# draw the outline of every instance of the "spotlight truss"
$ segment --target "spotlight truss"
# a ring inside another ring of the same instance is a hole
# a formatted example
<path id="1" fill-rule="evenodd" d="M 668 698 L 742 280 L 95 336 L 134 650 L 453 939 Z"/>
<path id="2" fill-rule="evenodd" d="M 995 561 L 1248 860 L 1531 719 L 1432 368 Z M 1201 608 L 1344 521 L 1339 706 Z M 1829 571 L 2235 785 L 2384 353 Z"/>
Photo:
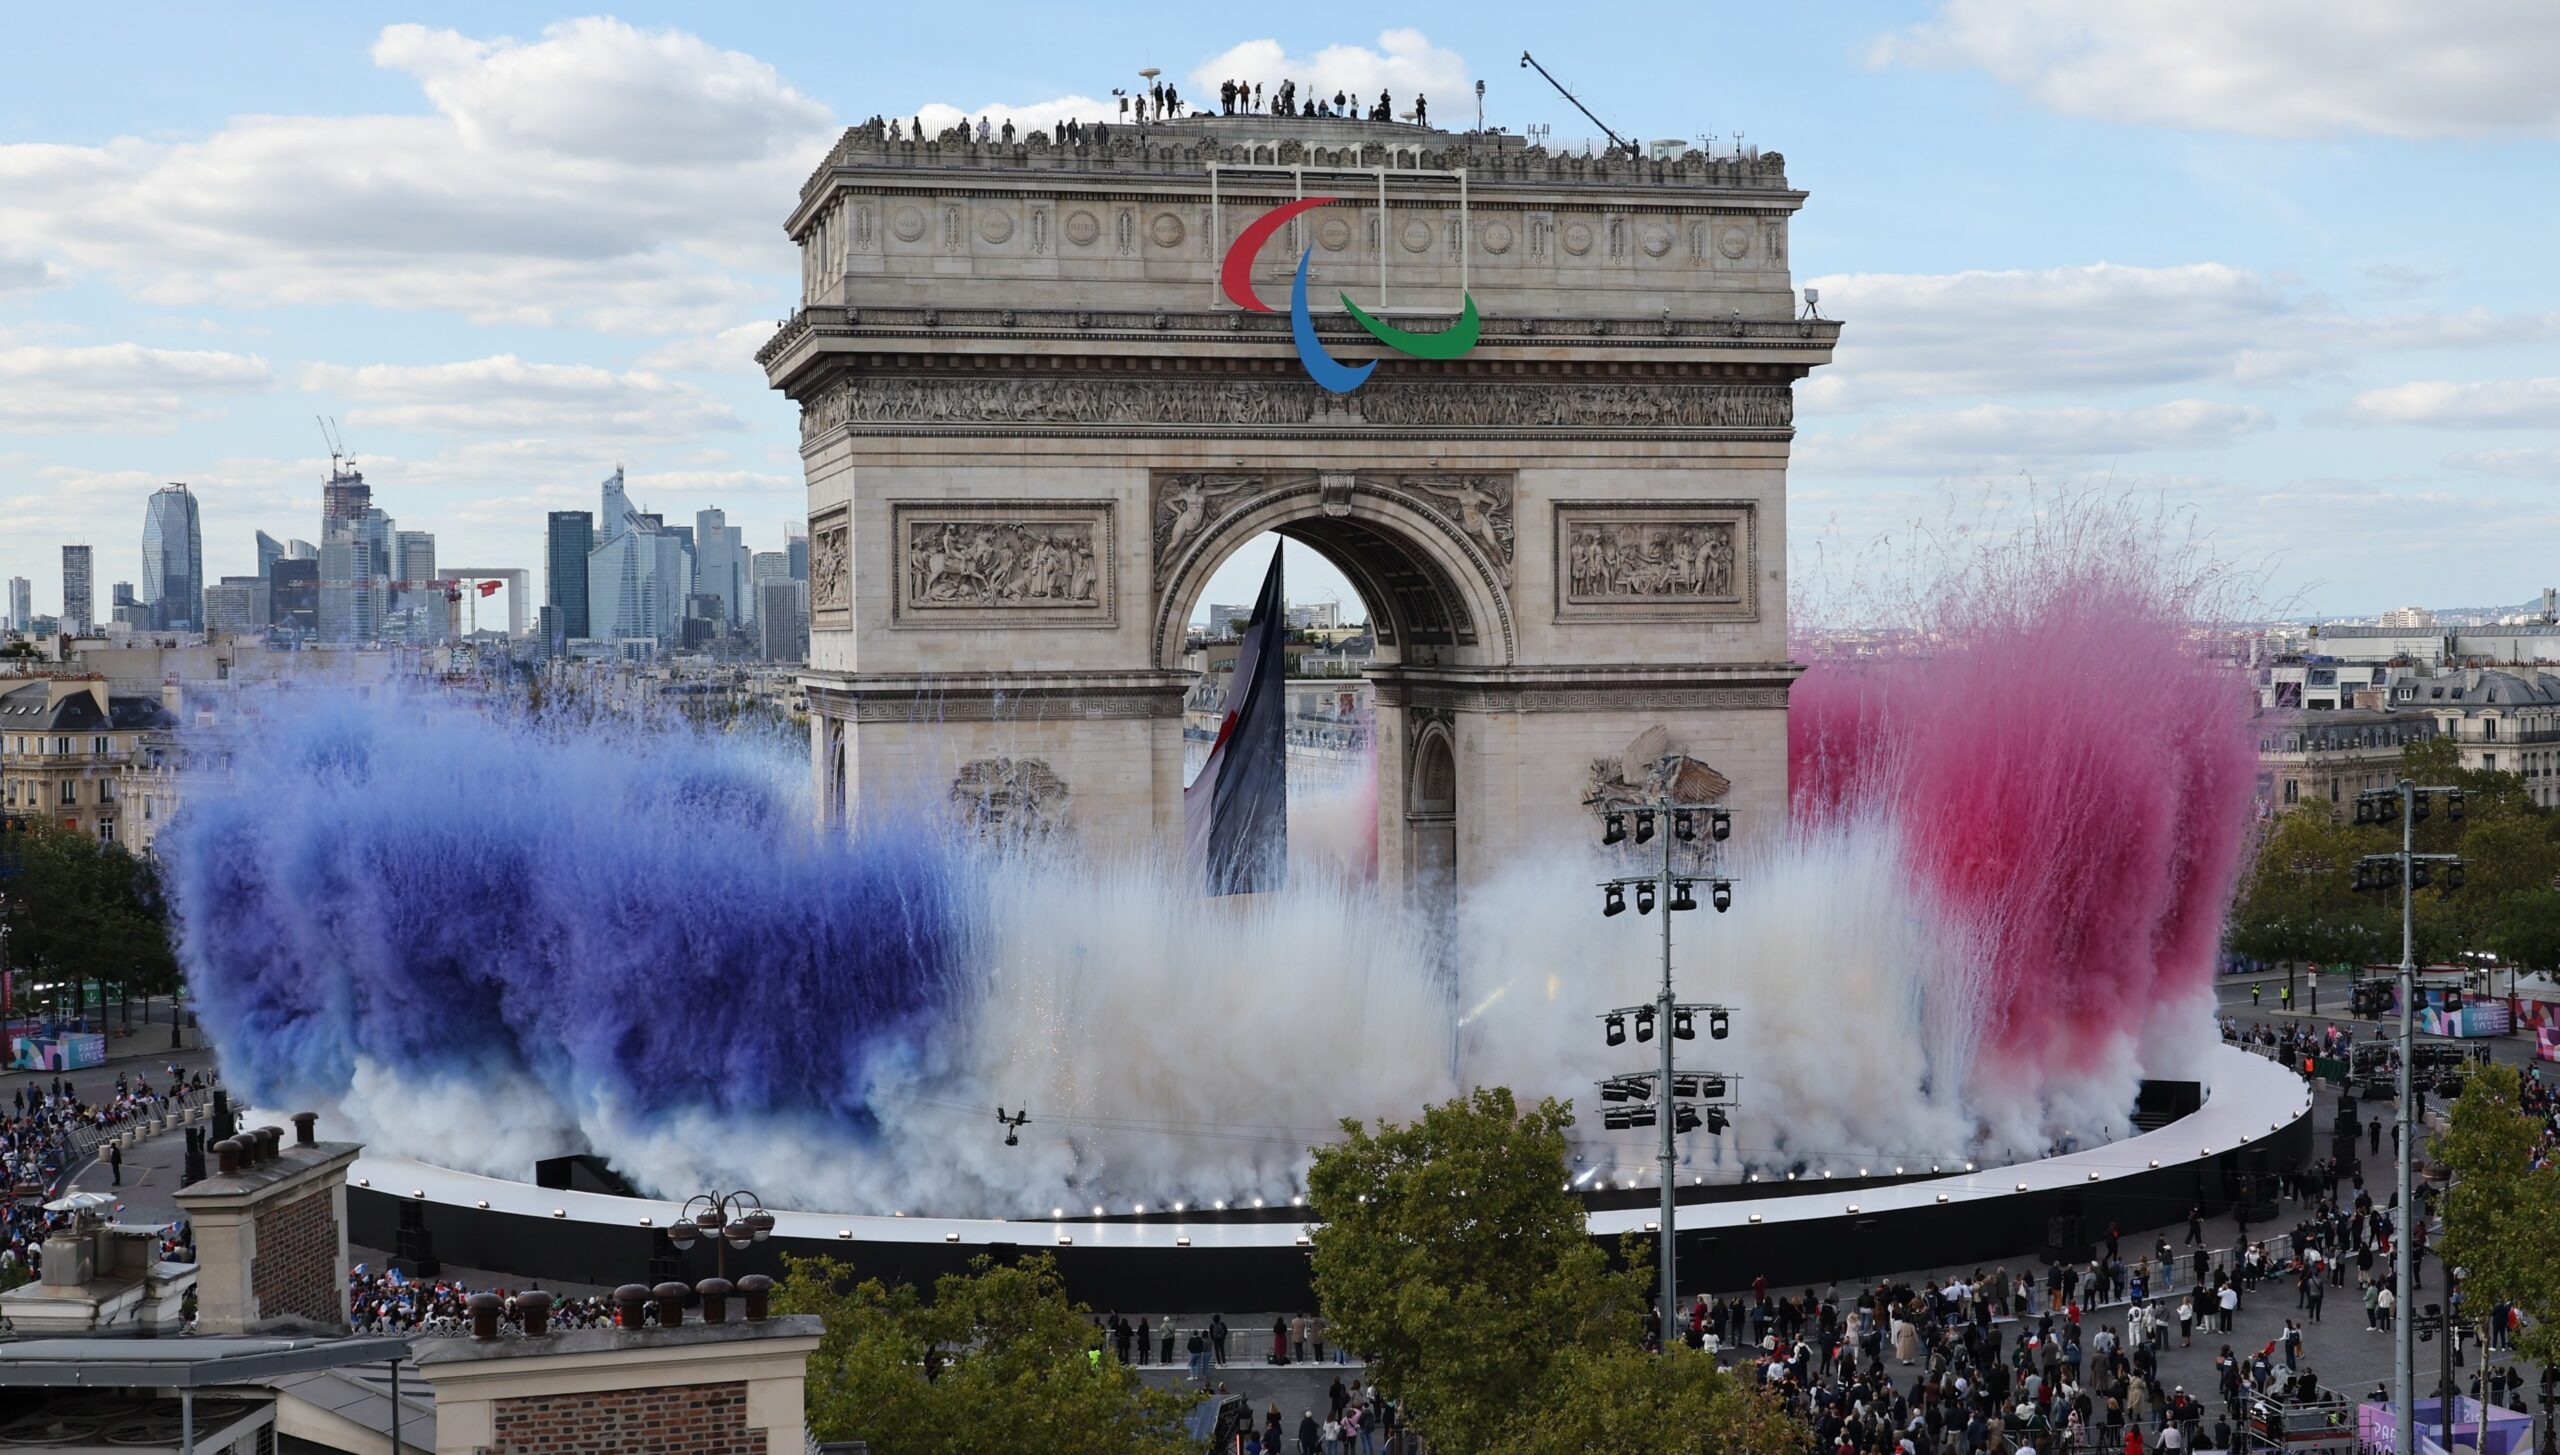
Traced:
<path id="1" fill-rule="evenodd" d="M 1652 914 L 1662 893 L 1667 892 L 1667 912 L 1693 911 L 1699 907 L 1697 893 L 1703 885 L 1710 905 L 1720 914 L 1729 910 L 1733 901 L 1734 880 L 1706 874 L 1679 874 L 1666 877 L 1662 876 L 1634 876 L 1601 881 L 1596 885 L 1604 893 L 1603 915 L 1613 917 L 1626 911 L 1628 894 L 1634 895 L 1634 907 L 1639 914 Z"/>
<path id="2" fill-rule="evenodd" d="M 2401 889 L 2404 875 L 2410 891 L 2435 887 L 2441 897 L 2449 897 L 2466 884 L 2465 862 L 2457 856 L 2444 854 L 2388 853 L 2362 856 L 2356 863 L 2352 884 L 2355 891 L 2385 897 Z"/>

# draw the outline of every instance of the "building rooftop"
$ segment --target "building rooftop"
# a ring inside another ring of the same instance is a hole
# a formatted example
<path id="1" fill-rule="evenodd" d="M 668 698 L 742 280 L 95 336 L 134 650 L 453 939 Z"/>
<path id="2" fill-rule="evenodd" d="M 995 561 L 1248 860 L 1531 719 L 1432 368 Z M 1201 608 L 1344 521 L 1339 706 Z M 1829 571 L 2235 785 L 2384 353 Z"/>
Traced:
<path id="1" fill-rule="evenodd" d="M 79 1386 L 93 1388 L 195 1388 L 266 1381 L 286 1375 L 408 1357 L 407 1341 L 395 1338 L 314 1339 L 241 1337 L 193 1337 L 185 1338 L 55 1338 L 0 1344 L 0 1387 Z"/>
<path id="2" fill-rule="evenodd" d="M 505 1337 L 489 1341 L 466 1338 L 439 1339 L 418 1350 L 413 1362 L 421 1367 L 459 1362 L 648 1350 L 677 1346 L 703 1346 L 777 1338 L 818 1337 L 823 1331 L 823 1320 L 814 1315 L 780 1315 L 756 1322 L 735 1318 L 716 1324 L 690 1322 L 673 1327 L 647 1327 L 636 1330 L 607 1327 L 557 1330 L 537 1337 Z"/>

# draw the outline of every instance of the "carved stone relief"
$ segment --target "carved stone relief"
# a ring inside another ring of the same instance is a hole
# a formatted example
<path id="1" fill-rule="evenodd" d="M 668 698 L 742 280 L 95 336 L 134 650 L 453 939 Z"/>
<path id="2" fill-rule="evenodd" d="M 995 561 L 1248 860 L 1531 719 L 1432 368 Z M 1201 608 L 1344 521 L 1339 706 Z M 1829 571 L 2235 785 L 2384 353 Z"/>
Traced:
<path id="1" fill-rule="evenodd" d="M 1106 501 L 891 502 L 898 581 L 892 618 L 902 625 L 982 628 L 990 625 L 1049 626 L 1110 625 L 1116 617 L 1112 589 L 1112 505 Z"/>
<path id="2" fill-rule="evenodd" d="M 1349 397 L 1328 395 L 1305 380 L 1063 379 L 964 376 L 887 378 L 865 375 L 842 381 L 807 401 L 802 416 L 804 443 L 843 425 L 1055 426 L 1063 430 L 1118 426 L 1197 425 L 1267 427 L 1368 424 L 1386 427 L 1498 429 L 1784 429 L 1792 423 L 1792 393 L 1785 385 L 1665 384 L 1634 382 L 1556 384 L 1399 382 L 1374 384 Z"/>
<path id="3" fill-rule="evenodd" d="M 841 506 L 810 519 L 810 603 L 813 620 L 841 617 L 850 611 L 851 597 L 850 534 L 849 511 Z"/>
<path id="4" fill-rule="evenodd" d="M 1042 842 L 1072 833 L 1069 784 L 1044 761 L 1032 758 L 1001 757 L 975 760 L 960 767 L 947 796 L 959 829 L 983 840 L 996 840 L 1011 845 Z"/>
<path id="5" fill-rule="evenodd" d="M 1161 589 L 1178 555 L 1211 528 L 1248 494 L 1264 486 L 1268 477 L 1258 474 L 1212 474 L 1166 473 L 1155 476 L 1152 493 L 1152 555 L 1154 584 Z"/>
<path id="6" fill-rule="evenodd" d="M 908 206 L 899 209 L 892 217 L 891 230 L 900 241 L 912 243 L 922 238 L 926 227 L 924 215 L 918 207 Z"/>
<path id="7" fill-rule="evenodd" d="M 1012 215 L 1004 209 L 991 207 L 980 211 L 977 224 L 979 237 L 991 245 L 1001 245 L 1012 236 L 1015 224 Z"/>
<path id="8" fill-rule="evenodd" d="M 1068 241 L 1080 247 L 1092 245 L 1100 237 L 1100 223 L 1091 211 L 1079 209 L 1068 214 L 1064 221 L 1063 230 Z"/>
<path id="9" fill-rule="evenodd" d="M 1667 798 L 1688 803 L 1720 803 L 1731 790 L 1730 780 L 1705 762 L 1688 754 L 1663 725 L 1656 724 L 1638 735 L 1622 753 L 1594 759 L 1581 800 L 1587 806 L 1610 808 Z"/>
<path id="10" fill-rule="evenodd" d="M 1628 503 L 1559 503 L 1556 508 L 1556 597 L 1559 617 L 1670 617 L 1749 618 L 1756 610 L 1752 587 L 1751 506 L 1746 502 L 1638 504 Z"/>
<path id="11" fill-rule="evenodd" d="M 1411 474 L 1398 476 L 1396 483 L 1417 494 L 1461 534 L 1473 542 L 1495 566 L 1504 586 L 1512 585 L 1516 544 L 1513 505 L 1514 477 L 1507 473 L 1495 474 Z"/>

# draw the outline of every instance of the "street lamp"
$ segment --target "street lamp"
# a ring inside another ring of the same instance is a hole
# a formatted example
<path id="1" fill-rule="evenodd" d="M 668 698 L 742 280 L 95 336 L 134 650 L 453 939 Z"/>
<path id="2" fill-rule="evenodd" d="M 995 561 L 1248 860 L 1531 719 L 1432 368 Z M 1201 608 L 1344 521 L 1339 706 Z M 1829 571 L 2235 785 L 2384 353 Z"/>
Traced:
<path id="1" fill-rule="evenodd" d="M 1696 1017 L 1705 1013 L 1713 1040 L 1726 1037 L 1731 1015 L 1727 1007 L 1679 1002 L 1673 980 L 1671 923 L 1675 913 L 1697 910 L 1696 881 L 1708 877 L 1712 908 L 1724 913 L 1731 904 L 1732 880 L 1708 874 L 1731 832 L 1731 812 L 1717 803 L 1682 801 L 1667 794 L 1651 799 L 1601 803 L 1603 846 L 1660 844 L 1660 857 L 1653 873 L 1604 880 L 1603 916 L 1622 914 L 1631 888 L 1639 915 L 1662 909 L 1661 985 L 1652 1005 L 1617 1008 L 1602 1015 L 1608 1045 L 1624 1044 L 1626 1020 L 1633 1018 L 1638 1042 L 1653 1040 L 1661 1027 L 1658 1071 L 1614 1078 L 1602 1087 L 1603 1100 L 1642 1103 L 1604 1108 L 1601 1124 L 1608 1130 L 1660 1129 L 1661 1201 L 1659 1217 L 1660 1313 L 1664 1349 L 1672 1347 L 1677 1319 L 1676 1240 L 1677 1137 L 1699 1128 L 1718 1136 L 1730 1126 L 1726 1097 L 1732 1077 L 1676 1073 L 1675 1044 L 1695 1037 Z M 1675 854 L 1698 862 L 1675 865 Z"/>
<path id="2" fill-rule="evenodd" d="M 775 1221 L 754 1192 L 742 1189 L 734 1192 L 711 1191 L 694 1196 L 683 1205 L 679 1218 L 665 1230 L 669 1242 L 679 1254 L 687 1251 L 700 1241 L 711 1240 L 718 1251 L 717 1275 L 726 1278 L 725 1260 L 728 1248 L 743 1249 L 768 1239 Z"/>
<path id="3" fill-rule="evenodd" d="M 2415 1450 L 2413 1371 L 2418 1320 L 2413 1315 L 2414 1271 L 2409 1223 L 2417 1212 L 2414 1188 L 2415 1127 L 2411 1124 L 2415 1051 L 2416 974 L 2412 914 L 2414 890 L 2433 877 L 2432 865 L 2446 866 L 2442 892 L 2448 895 L 2462 883 L 2460 859 L 2450 855 L 2421 855 L 2414 851 L 2414 825 L 2430 815 L 2434 795 L 2444 794 L 2448 820 L 2459 823 L 2465 817 L 2462 791 L 2451 787 L 2423 787 L 2404 777 L 2394 787 L 2358 793 L 2353 820 L 2361 825 L 2400 824 L 2403 839 L 2398 852 L 2365 856 L 2358 862 L 2355 884 L 2359 891 L 2383 894 L 2396 887 L 2400 891 L 2403 951 L 2397 973 L 2402 1022 L 2398 1039 L 2399 1063 L 2396 1079 L 2401 1131 L 2397 1139 L 2396 1198 L 2400 1216 L 2395 1243 L 2395 1306 L 2402 1311 L 2394 1341 L 2394 1386 L 2395 1449 Z"/>

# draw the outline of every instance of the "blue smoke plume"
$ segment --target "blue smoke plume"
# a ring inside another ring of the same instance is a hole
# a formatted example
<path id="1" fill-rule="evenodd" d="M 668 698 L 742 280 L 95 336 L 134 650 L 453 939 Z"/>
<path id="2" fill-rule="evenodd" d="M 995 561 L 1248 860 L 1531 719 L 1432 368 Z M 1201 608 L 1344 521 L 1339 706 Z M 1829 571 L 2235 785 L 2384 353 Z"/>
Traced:
<path id="1" fill-rule="evenodd" d="M 962 945 L 950 852 L 930 834 L 881 834 L 857 843 L 809 832 L 801 763 L 743 741 L 610 719 L 508 724 L 475 709 L 416 698 L 366 702 L 324 695 L 276 699 L 246 734 L 226 773 L 194 785 L 189 806 L 163 839 L 183 959 L 206 1026 L 252 1097 L 345 1095 L 363 1058 L 434 1077 L 533 1081 L 566 1107 L 612 1105 L 650 1121 L 684 1109 L 820 1122 L 858 1133 L 872 1123 L 864 1090 L 953 1000 Z"/>

